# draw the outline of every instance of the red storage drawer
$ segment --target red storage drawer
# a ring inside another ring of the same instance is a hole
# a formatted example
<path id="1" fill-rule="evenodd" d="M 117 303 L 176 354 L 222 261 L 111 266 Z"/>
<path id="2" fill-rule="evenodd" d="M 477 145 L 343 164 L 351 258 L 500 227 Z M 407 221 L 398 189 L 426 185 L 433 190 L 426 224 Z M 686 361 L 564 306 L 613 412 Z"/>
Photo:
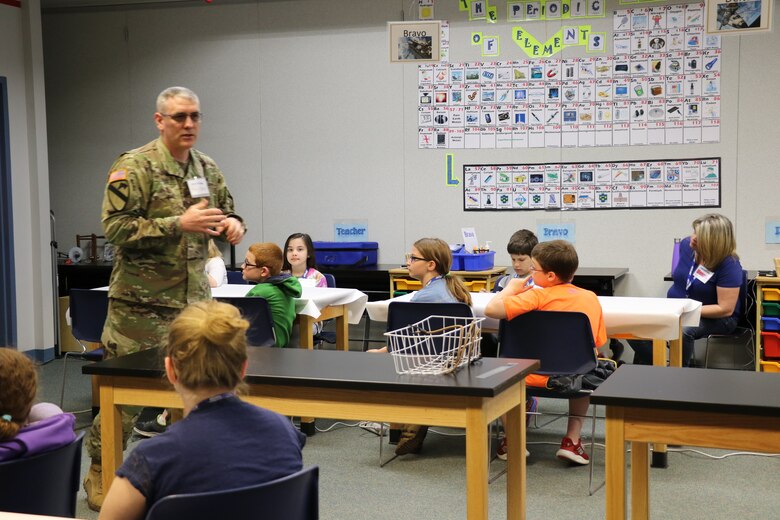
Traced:
<path id="1" fill-rule="evenodd" d="M 764 354 L 764 358 L 780 358 L 780 333 L 763 331 L 761 332 Z"/>

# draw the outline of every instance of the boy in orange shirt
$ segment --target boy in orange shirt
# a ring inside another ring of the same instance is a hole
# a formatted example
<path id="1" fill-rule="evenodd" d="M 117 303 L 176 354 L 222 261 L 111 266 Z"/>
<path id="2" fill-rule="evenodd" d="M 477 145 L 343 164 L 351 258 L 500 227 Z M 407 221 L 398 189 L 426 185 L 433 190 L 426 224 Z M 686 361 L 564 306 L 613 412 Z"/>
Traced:
<path id="1" fill-rule="evenodd" d="M 535 310 L 582 312 L 588 316 L 592 329 L 596 347 L 603 345 L 607 339 L 601 306 L 596 295 L 592 292 L 570 284 L 578 267 L 578 257 L 575 249 L 570 243 L 561 240 L 539 243 L 532 251 L 531 275 L 535 284 L 542 290 L 528 290 L 524 279 L 514 279 L 489 302 L 485 310 L 486 316 L 501 319 L 511 319 L 518 315 Z M 580 437 L 583 421 L 589 406 L 589 397 L 569 400 L 569 416 L 566 436 L 556 454 L 558 458 L 584 465 L 589 464 L 589 458 L 582 447 Z"/>

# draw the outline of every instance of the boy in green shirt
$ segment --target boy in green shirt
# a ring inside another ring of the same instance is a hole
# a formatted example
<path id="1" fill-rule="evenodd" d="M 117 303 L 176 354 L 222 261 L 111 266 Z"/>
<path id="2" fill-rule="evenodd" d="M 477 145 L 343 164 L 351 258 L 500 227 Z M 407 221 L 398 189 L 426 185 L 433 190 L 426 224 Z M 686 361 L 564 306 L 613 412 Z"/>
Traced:
<path id="1" fill-rule="evenodd" d="M 261 297 L 267 300 L 273 317 L 276 346 L 281 347 L 286 347 L 290 339 L 293 322 L 296 315 L 294 299 L 300 297 L 302 292 L 301 285 L 297 278 L 288 273 L 280 274 L 284 258 L 282 250 L 275 243 L 255 243 L 250 246 L 242 266 L 242 272 L 245 280 L 257 283 L 245 296 L 250 297 Z"/>

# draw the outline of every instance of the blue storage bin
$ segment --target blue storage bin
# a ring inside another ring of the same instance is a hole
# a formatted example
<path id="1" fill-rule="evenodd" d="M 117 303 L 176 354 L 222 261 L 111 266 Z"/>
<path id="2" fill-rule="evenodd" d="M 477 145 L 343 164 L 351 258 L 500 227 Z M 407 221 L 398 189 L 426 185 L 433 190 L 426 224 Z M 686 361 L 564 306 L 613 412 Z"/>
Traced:
<path id="1" fill-rule="evenodd" d="M 378 242 L 334 242 L 314 241 L 313 245 L 315 249 L 315 258 L 317 266 L 347 266 L 351 267 L 370 266 L 376 265 L 378 260 Z"/>
<path id="2" fill-rule="evenodd" d="M 769 317 L 763 316 L 765 317 L 761 317 L 762 325 L 762 330 L 767 331 L 780 331 L 780 318 L 774 317 Z"/>
<path id="3" fill-rule="evenodd" d="M 463 254 L 461 253 L 453 253 L 452 258 L 452 264 L 450 270 L 453 271 L 463 271 L 463 262 L 462 258 Z"/>
<path id="4" fill-rule="evenodd" d="M 470 254 L 472 253 L 460 253 L 453 255 L 453 266 L 452 270 L 467 271 L 481 271 L 493 268 L 494 264 L 495 251 L 488 251 L 490 252 Z M 456 264 L 459 268 L 454 268 Z"/>

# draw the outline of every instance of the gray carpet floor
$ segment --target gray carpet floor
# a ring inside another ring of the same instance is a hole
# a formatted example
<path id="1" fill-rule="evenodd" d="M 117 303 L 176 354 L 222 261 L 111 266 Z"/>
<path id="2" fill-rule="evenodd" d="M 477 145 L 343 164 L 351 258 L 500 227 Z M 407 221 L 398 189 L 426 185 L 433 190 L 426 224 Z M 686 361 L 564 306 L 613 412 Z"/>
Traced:
<path id="1" fill-rule="evenodd" d="M 408 518 L 447 519 L 465 518 L 465 439 L 461 430 L 435 428 L 428 434 L 422 453 L 397 458 L 383 467 L 379 468 L 379 437 L 353 423 L 318 420 L 318 433 L 308 439 L 304 452 L 304 464 L 320 466 L 320 515 L 322 519 L 368 519 L 372 520 Z M 651 470 L 651 519 L 767 519 L 780 517 L 780 457 L 730 453 L 725 451 L 684 447 L 669 453 L 669 468 Z M 527 490 L 527 519 L 597 519 L 605 516 L 604 487 L 588 496 L 588 467 L 571 467 L 554 457 L 565 428 L 564 419 L 542 427 L 532 427 L 528 429 Z M 80 374 L 81 361 L 68 361 L 67 380 L 64 409 L 81 410 L 89 408 L 91 391 L 88 377 Z M 489 486 L 490 519 L 506 518 L 506 479 L 501 473 L 507 464 L 497 459 L 491 463 L 490 474 L 496 479 Z M 41 366 L 40 399 L 58 403 L 62 381 L 62 359 Z M 603 411 L 600 407 L 595 438 L 594 486 L 604 481 Z M 562 412 L 567 408 L 565 401 L 541 400 L 540 412 Z M 88 510 L 83 489 L 79 496 L 77 517 L 96 520 L 97 514 Z M 77 425 L 84 429 L 91 421 L 90 412 L 77 415 Z M 351 338 L 360 338 L 364 334 L 362 326 L 351 326 Z M 384 458 L 389 459 L 394 447 L 388 446 L 385 439 Z M 82 476 L 86 473 L 89 463 L 85 453 L 82 463 Z M 584 438 L 590 438 L 590 421 L 585 425 Z M 362 342 L 353 341 L 352 350 L 362 350 Z M 133 438 L 129 450 L 144 440 Z M 372 336 L 381 340 L 381 332 L 374 330 Z M 630 359 L 630 348 L 625 355 Z"/>

